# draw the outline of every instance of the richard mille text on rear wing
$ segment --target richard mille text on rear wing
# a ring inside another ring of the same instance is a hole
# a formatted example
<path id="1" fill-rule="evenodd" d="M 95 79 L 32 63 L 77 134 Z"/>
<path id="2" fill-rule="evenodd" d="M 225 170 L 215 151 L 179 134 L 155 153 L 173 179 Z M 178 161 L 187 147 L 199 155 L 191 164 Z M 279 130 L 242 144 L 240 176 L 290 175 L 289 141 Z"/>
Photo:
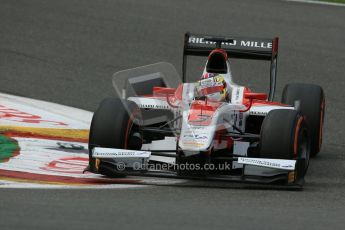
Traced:
<path id="1" fill-rule="evenodd" d="M 269 75 L 270 79 L 270 86 L 268 96 L 269 101 L 273 101 L 275 92 L 276 84 L 277 67 L 278 47 L 279 40 L 278 37 L 271 38 L 255 38 L 232 36 L 218 36 L 197 34 L 185 33 L 184 44 L 182 74 L 182 78 L 185 83 L 186 80 L 187 56 L 208 56 L 211 51 L 221 47 L 228 55 L 231 58 L 251 59 L 256 60 L 270 61 L 270 71 Z"/>

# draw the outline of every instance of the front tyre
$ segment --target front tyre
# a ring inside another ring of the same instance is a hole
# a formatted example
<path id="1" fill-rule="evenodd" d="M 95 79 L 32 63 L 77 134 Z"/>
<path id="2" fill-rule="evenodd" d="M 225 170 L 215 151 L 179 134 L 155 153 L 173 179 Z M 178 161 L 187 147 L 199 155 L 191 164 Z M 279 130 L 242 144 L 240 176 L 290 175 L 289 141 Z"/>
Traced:
<path id="1" fill-rule="evenodd" d="M 321 148 L 322 143 L 323 125 L 324 121 L 325 103 L 325 96 L 322 88 L 318 85 L 308 84 L 295 83 L 286 85 L 283 91 L 282 98 L 282 102 L 290 105 L 294 105 L 295 101 L 300 101 L 300 111 L 303 116 L 305 116 L 306 122 L 310 130 L 311 150 L 311 156 L 316 156 L 319 152 Z"/>
<path id="2" fill-rule="evenodd" d="M 140 133 L 141 115 L 140 110 L 134 102 L 126 100 L 122 100 L 117 98 L 108 98 L 103 100 L 94 114 L 91 123 L 89 137 L 89 170 L 93 172 L 102 174 L 108 176 L 121 176 L 121 174 L 116 174 L 114 167 L 105 160 L 96 159 L 92 157 L 92 149 L 95 147 L 114 148 L 125 149 L 140 149 L 142 143 L 140 138 Z"/>
<path id="3" fill-rule="evenodd" d="M 259 144 L 260 152 L 260 157 L 264 158 L 281 159 L 303 159 L 305 163 L 302 175 L 305 175 L 309 165 L 310 151 L 309 131 L 306 126 L 304 119 L 296 110 L 280 109 L 270 111 L 262 123 L 260 145 Z"/>

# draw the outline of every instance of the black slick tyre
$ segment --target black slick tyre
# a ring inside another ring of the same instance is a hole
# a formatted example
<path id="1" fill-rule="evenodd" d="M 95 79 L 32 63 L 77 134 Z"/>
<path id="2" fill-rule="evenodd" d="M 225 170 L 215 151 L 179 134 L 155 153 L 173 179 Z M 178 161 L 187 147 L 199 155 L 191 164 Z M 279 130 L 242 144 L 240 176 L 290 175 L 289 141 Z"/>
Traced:
<path id="1" fill-rule="evenodd" d="M 306 173 L 309 163 L 310 153 L 310 149 L 309 130 L 308 130 L 303 117 L 296 110 L 282 109 L 270 111 L 263 121 L 260 135 L 261 137 L 259 146 L 261 158 L 284 159 L 303 159 L 305 163 L 303 173 L 304 174 Z"/>
<path id="2" fill-rule="evenodd" d="M 94 114 L 91 123 L 89 137 L 89 167 L 90 171 L 108 176 L 120 176 L 118 175 L 114 175 L 113 167 L 106 162 L 108 161 L 96 159 L 92 157 L 92 149 L 95 147 L 128 149 L 141 149 L 141 140 L 136 139 L 135 142 L 131 140 L 132 135 L 140 132 L 141 115 L 138 107 L 133 101 L 123 100 L 116 98 L 108 98 L 103 100 Z"/>
<path id="3" fill-rule="evenodd" d="M 282 98 L 282 103 L 292 105 L 294 105 L 295 101 L 300 101 L 300 112 L 304 117 L 310 131 L 311 151 L 311 156 L 316 156 L 320 151 L 322 143 L 323 125 L 324 121 L 325 103 L 325 97 L 323 89 L 320 86 L 311 84 L 294 83 L 286 85 L 283 91 Z"/>

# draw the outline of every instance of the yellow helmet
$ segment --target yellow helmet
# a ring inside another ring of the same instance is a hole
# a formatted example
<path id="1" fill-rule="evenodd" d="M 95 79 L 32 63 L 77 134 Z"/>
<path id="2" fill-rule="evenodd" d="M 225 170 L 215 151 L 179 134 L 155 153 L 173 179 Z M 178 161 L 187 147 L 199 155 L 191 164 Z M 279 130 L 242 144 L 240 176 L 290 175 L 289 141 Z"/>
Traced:
<path id="1" fill-rule="evenodd" d="M 213 101 L 225 101 L 227 97 L 228 94 L 225 80 L 223 75 L 217 74 L 210 76 L 207 73 L 207 77 L 203 76 L 203 79 L 199 81 L 199 87 L 198 85 L 199 90 L 203 96 L 206 96 L 208 100 L 209 99 Z"/>

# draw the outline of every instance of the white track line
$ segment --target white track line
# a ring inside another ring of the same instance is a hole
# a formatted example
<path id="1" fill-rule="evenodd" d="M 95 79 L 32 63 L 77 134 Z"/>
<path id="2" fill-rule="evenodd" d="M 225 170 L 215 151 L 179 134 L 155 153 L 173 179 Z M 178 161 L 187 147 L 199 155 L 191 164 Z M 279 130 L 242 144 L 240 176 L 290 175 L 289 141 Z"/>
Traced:
<path id="1" fill-rule="evenodd" d="M 323 5 L 336 6 L 340 6 L 344 7 L 345 5 L 345 4 L 339 3 L 327 2 L 312 0 L 287 0 L 285 1 L 292 2 L 298 2 L 305 3 L 316 4 Z"/>
<path id="2" fill-rule="evenodd" d="M 75 185 L 62 185 L 44 184 L 16 182 L 12 182 L 3 180 L 5 181 L 0 181 L 0 189 L 5 188 L 27 189 L 126 189 L 143 188 L 150 187 L 147 185 L 143 185 L 119 184 L 115 184 L 95 185 L 79 185 L 81 186 Z"/>

